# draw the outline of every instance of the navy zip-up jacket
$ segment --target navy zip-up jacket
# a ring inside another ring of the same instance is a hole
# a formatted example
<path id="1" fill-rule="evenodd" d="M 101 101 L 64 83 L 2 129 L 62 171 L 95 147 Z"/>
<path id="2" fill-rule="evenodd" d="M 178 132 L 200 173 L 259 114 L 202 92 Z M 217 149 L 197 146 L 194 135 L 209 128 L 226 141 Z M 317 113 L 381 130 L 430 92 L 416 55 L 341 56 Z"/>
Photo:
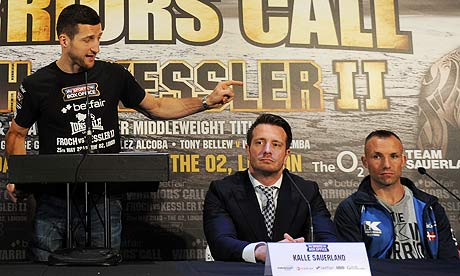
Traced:
<path id="1" fill-rule="evenodd" d="M 337 236 L 339 241 L 353 242 L 364 242 L 366 247 L 367 253 L 369 258 L 377 258 L 381 259 L 386 258 L 390 255 L 394 240 L 394 227 L 391 215 L 378 201 L 375 196 L 370 185 L 370 178 L 368 175 L 361 183 L 357 191 L 339 204 L 335 214 L 334 221 L 336 226 Z M 419 232 L 422 239 L 422 244 L 425 258 L 434 259 L 438 259 L 459 258 L 458 254 L 452 234 L 451 227 L 443 207 L 439 203 L 437 198 L 422 191 L 416 188 L 414 183 L 408 179 L 401 177 L 401 183 L 406 186 L 413 192 L 414 200 L 414 205 Z"/>

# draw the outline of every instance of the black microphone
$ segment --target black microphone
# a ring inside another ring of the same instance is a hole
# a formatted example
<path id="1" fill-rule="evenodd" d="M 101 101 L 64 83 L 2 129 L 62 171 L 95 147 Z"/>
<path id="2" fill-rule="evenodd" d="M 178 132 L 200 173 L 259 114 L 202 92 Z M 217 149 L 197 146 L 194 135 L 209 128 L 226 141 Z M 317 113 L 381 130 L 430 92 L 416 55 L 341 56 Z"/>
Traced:
<path id="1" fill-rule="evenodd" d="M 310 232 L 310 242 L 314 242 L 314 235 L 313 222 L 310 203 L 306 197 L 295 182 L 290 175 L 288 170 L 286 168 L 286 174 L 285 174 L 290 181 L 296 189 L 302 198 L 305 202 L 308 208 L 309 214 Z"/>
<path id="2" fill-rule="evenodd" d="M 93 153 L 93 150 L 91 149 L 92 139 L 92 122 L 89 104 L 89 98 L 88 79 L 88 71 L 85 71 L 85 81 L 86 101 L 86 122 L 85 120 L 86 128 L 86 141 L 87 149 L 86 153 Z"/>
<path id="3" fill-rule="evenodd" d="M 429 174 L 427 172 L 425 168 L 423 167 L 419 167 L 417 168 L 418 172 L 422 175 L 426 175 L 427 176 L 437 184 L 445 190 L 457 200 L 460 202 L 460 198 L 443 185 Z"/>

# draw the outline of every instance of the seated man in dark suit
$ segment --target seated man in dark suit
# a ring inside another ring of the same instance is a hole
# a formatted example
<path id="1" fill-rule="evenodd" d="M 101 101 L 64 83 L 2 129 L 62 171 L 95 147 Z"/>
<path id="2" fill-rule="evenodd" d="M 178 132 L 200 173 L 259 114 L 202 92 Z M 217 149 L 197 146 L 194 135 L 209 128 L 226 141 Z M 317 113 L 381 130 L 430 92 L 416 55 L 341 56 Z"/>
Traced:
<path id="1" fill-rule="evenodd" d="M 266 242 L 273 242 L 277 241 L 288 242 L 320 241 L 327 242 L 336 240 L 335 229 L 317 184 L 292 174 L 283 168 L 290 151 L 292 136 L 290 125 L 281 117 L 270 114 L 261 114 L 248 131 L 246 149 L 250 163 L 248 170 L 236 173 L 223 179 L 211 183 L 205 199 L 203 221 L 206 238 L 213 256 L 216 260 L 256 262 L 265 260 L 267 248 Z M 314 230 L 310 230 L 312 221 Z"/>

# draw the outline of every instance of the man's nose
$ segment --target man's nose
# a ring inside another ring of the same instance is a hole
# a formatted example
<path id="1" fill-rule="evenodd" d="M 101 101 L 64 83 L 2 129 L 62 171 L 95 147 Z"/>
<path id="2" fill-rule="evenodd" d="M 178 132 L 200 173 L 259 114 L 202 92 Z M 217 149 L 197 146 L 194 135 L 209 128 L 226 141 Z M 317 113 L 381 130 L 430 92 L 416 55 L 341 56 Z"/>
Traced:
<path id="1" fill-rule="evenodd" d="M 92 52 L 97 54 L 98 53 L 100 52 L 100 43 L 101 42 L 97 41 L 93 44 L 95 45 L 92 45 L 91 50 Z"/>
<path id="2" fill-rule="evenodd" d="M 391 168 L 391 161 L 389 157 L 383 157 L 383 164 L 384 168 Z"/>
<path id="3" fill-rule="evenodd" d="M 264 148 L 264 152 L 269 153 L 271 153 L 273 149 L 272 145 L 269 143 L 265 143 Z"/>

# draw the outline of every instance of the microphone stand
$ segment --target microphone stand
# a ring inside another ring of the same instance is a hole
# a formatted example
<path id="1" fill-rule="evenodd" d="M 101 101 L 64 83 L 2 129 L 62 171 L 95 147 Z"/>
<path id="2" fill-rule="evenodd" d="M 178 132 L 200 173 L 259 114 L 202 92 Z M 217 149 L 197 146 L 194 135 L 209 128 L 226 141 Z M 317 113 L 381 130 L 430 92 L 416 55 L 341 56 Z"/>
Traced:
<path id="1" fill-rule="evenodd" d="M 301 197 L 305 202 L 308 208 L 309 214 L 309 225 L 310 223 L 309 232 L 309 240 L 310 242 L 314 242 L 314 236 L 313 221 L 312 216 L 311 207 L 310 203 L 306 197 L 295 182 L 290 175 L 288 170 L 286 168 L 285 172 L 287 172 L 285 174 L 289 180 L 293 185 L 296 189 Z"/>
<path id="2" fill-rule="evenodd" d="M 460 198 L 451 191 L 446 187 L 443 185 L 429 174 L 427 172 L 425 168 L 423 167 L 418 167 L 418 172 L 422 175 L 426 175 L 428 177 L 437 184 L 441 187 L 457 200 L 460 202 Z"/>
<path id="3" fill-rule="evenodd" d="M 85 84 L 86 104 L 85 102 L 86 108 L 86 118 L 85 122 L 86 128 L 86 141 L 87 149 L 83 156 L 83 160 L 85 160 L 88 154 L 92 154 L 93 150 L 91 149 L 92 137 L 92 121 L 89 103 L 88 75 L 88 71 L 85 71 Z M 84 182 L 84 187 L 85 219 L 85 247 L 91 247 L 91 222 L 90 209 L 88 197 L 89 190 L 88 189 L 88 182 Z"/>

